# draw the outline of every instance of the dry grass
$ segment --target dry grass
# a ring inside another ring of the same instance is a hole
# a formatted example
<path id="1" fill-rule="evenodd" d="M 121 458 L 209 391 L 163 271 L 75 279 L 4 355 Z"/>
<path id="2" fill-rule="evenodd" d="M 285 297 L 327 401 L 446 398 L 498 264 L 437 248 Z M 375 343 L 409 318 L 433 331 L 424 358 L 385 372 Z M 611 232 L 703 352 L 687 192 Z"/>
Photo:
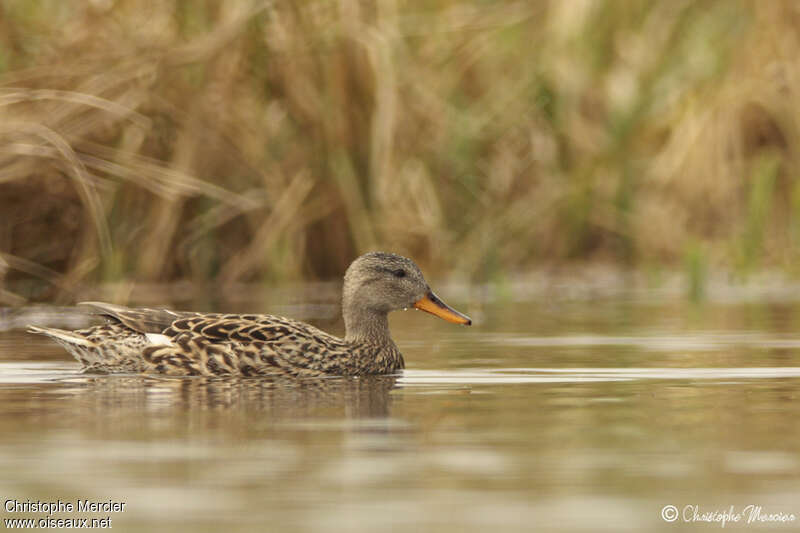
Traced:
<path id="1" fill-rule="evenodd" d="M 95 0 L 90 2 L 2 0 L 0 14 L 0 302 L 65 298 L 80 284 L 101 281 L 215 280 L 222 283 L 338 276 L 355 254 L 377 247 L 412 255 L 432 272 L 457 271 L 472 279 L 492 278 L 538 265 L 590 260 L 648 267 L 705 263 L 748 271 L 763 266 L 793 267 L 800 249 L 800 190 L 797 179 L 800 114 L 800 6 L 791 1 L 579 1 L 499 2 L 397 1 L 220 2 Z"/>

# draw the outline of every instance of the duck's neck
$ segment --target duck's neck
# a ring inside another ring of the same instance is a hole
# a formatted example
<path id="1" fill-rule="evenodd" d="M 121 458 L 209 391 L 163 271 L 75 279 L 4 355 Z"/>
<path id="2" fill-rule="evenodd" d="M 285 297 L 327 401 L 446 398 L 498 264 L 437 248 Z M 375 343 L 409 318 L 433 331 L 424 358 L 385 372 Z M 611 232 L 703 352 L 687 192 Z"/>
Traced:
<path id="1" fill-rule="evenodd" d="M 343 310 L 343 314 L 345 326 L 345 340 L 349 342 L 367 342 L 379 344 L 387 344 L 392 343 L 389 331 L 387 313 L 368 309 L 356 309 L 351 306 L 344 305 Z"/>

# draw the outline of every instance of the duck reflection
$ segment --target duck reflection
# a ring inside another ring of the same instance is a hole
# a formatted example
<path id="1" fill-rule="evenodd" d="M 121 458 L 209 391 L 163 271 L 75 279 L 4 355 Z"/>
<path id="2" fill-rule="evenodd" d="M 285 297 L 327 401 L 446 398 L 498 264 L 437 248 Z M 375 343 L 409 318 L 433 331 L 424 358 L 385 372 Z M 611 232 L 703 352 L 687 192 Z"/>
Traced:
<path id="1" fill-rule="evenodd" d="M 176 378 L 143 376 L 115 376 L 87 377 L 83 382 L 89 389 L 88 395 L 97 406 L 104 409 L 115 408 L 154 411 L 210 410 L 267 414 L 272 419 L 314 418 L 321 416 L 328 418 L 338 415 L 347 418 L 382 418 L 390 415 L 390 391 L 395 387 L 397 376 L 338 377 L 295 380 L 284 378 L 269 379 L 231 378 Z"/>

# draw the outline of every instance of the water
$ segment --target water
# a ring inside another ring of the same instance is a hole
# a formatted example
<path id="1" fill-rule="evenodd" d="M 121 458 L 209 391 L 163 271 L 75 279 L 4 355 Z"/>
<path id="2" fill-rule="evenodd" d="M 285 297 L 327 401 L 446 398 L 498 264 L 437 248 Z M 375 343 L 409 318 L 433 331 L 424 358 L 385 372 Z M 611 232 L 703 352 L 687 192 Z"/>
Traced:
<path id="1" fill-rule="evenodd" d="M 111 518 L 111 527 L 123 531 L 454 531 L 665 531 L 721 528 L 721 524 L 697 521 L 732 509 L 741 519 L 725 527 L 796 532 L 800 525 L 800 302 L 783 298 L 720 299 L 697 307 L 680 300 L 615 295 L 540 303 L 504 301 L 469 310 L 480 322 L 471 328 L 456 327 L 422 313 L 395 313 L 390 321 L 409 368 L 399 377 L 313 380 L 301 383 L 83 375 L 63 351 L 41 338 L 14 331 L 0 335 L 0 494 L 4 499 L 125 502 L 124 512 L 55 513 L 52 517 Z M 47 513 L 5 511 L 2 518 L 43 518 Z M 756 505 L 774 521 L 747 525 Z M 661 510 L 673 504 L 680 514 L 675 524 L 664 521 Z M 330 308 L 315 306 L 309 314 L 329 316 Z M 266 302 L 261 310 L 283 312 Z M 334 331 L 342 325 L 317 321 Z"/>

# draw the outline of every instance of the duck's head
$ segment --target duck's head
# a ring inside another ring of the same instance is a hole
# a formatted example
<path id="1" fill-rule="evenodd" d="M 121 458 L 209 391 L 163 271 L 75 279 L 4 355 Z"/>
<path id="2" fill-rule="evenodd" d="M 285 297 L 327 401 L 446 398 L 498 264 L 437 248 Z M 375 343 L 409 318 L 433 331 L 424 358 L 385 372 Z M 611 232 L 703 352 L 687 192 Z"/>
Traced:
<path id="1" fill-rule="evenodd" d="M 371 252 L 357 258 L 349 267 L 344 277 L 343 298 L 343 308 L 346 324 L 349 330 L 355 317 L 364 313 L 384 315 L 391 311 L 413 307 L 433 314 L 453 323 L 471 325 L 471 319 L 442 302 L 429 287 L 417 265 L 410 259 L 394 254 L 382 252 Z"/>

